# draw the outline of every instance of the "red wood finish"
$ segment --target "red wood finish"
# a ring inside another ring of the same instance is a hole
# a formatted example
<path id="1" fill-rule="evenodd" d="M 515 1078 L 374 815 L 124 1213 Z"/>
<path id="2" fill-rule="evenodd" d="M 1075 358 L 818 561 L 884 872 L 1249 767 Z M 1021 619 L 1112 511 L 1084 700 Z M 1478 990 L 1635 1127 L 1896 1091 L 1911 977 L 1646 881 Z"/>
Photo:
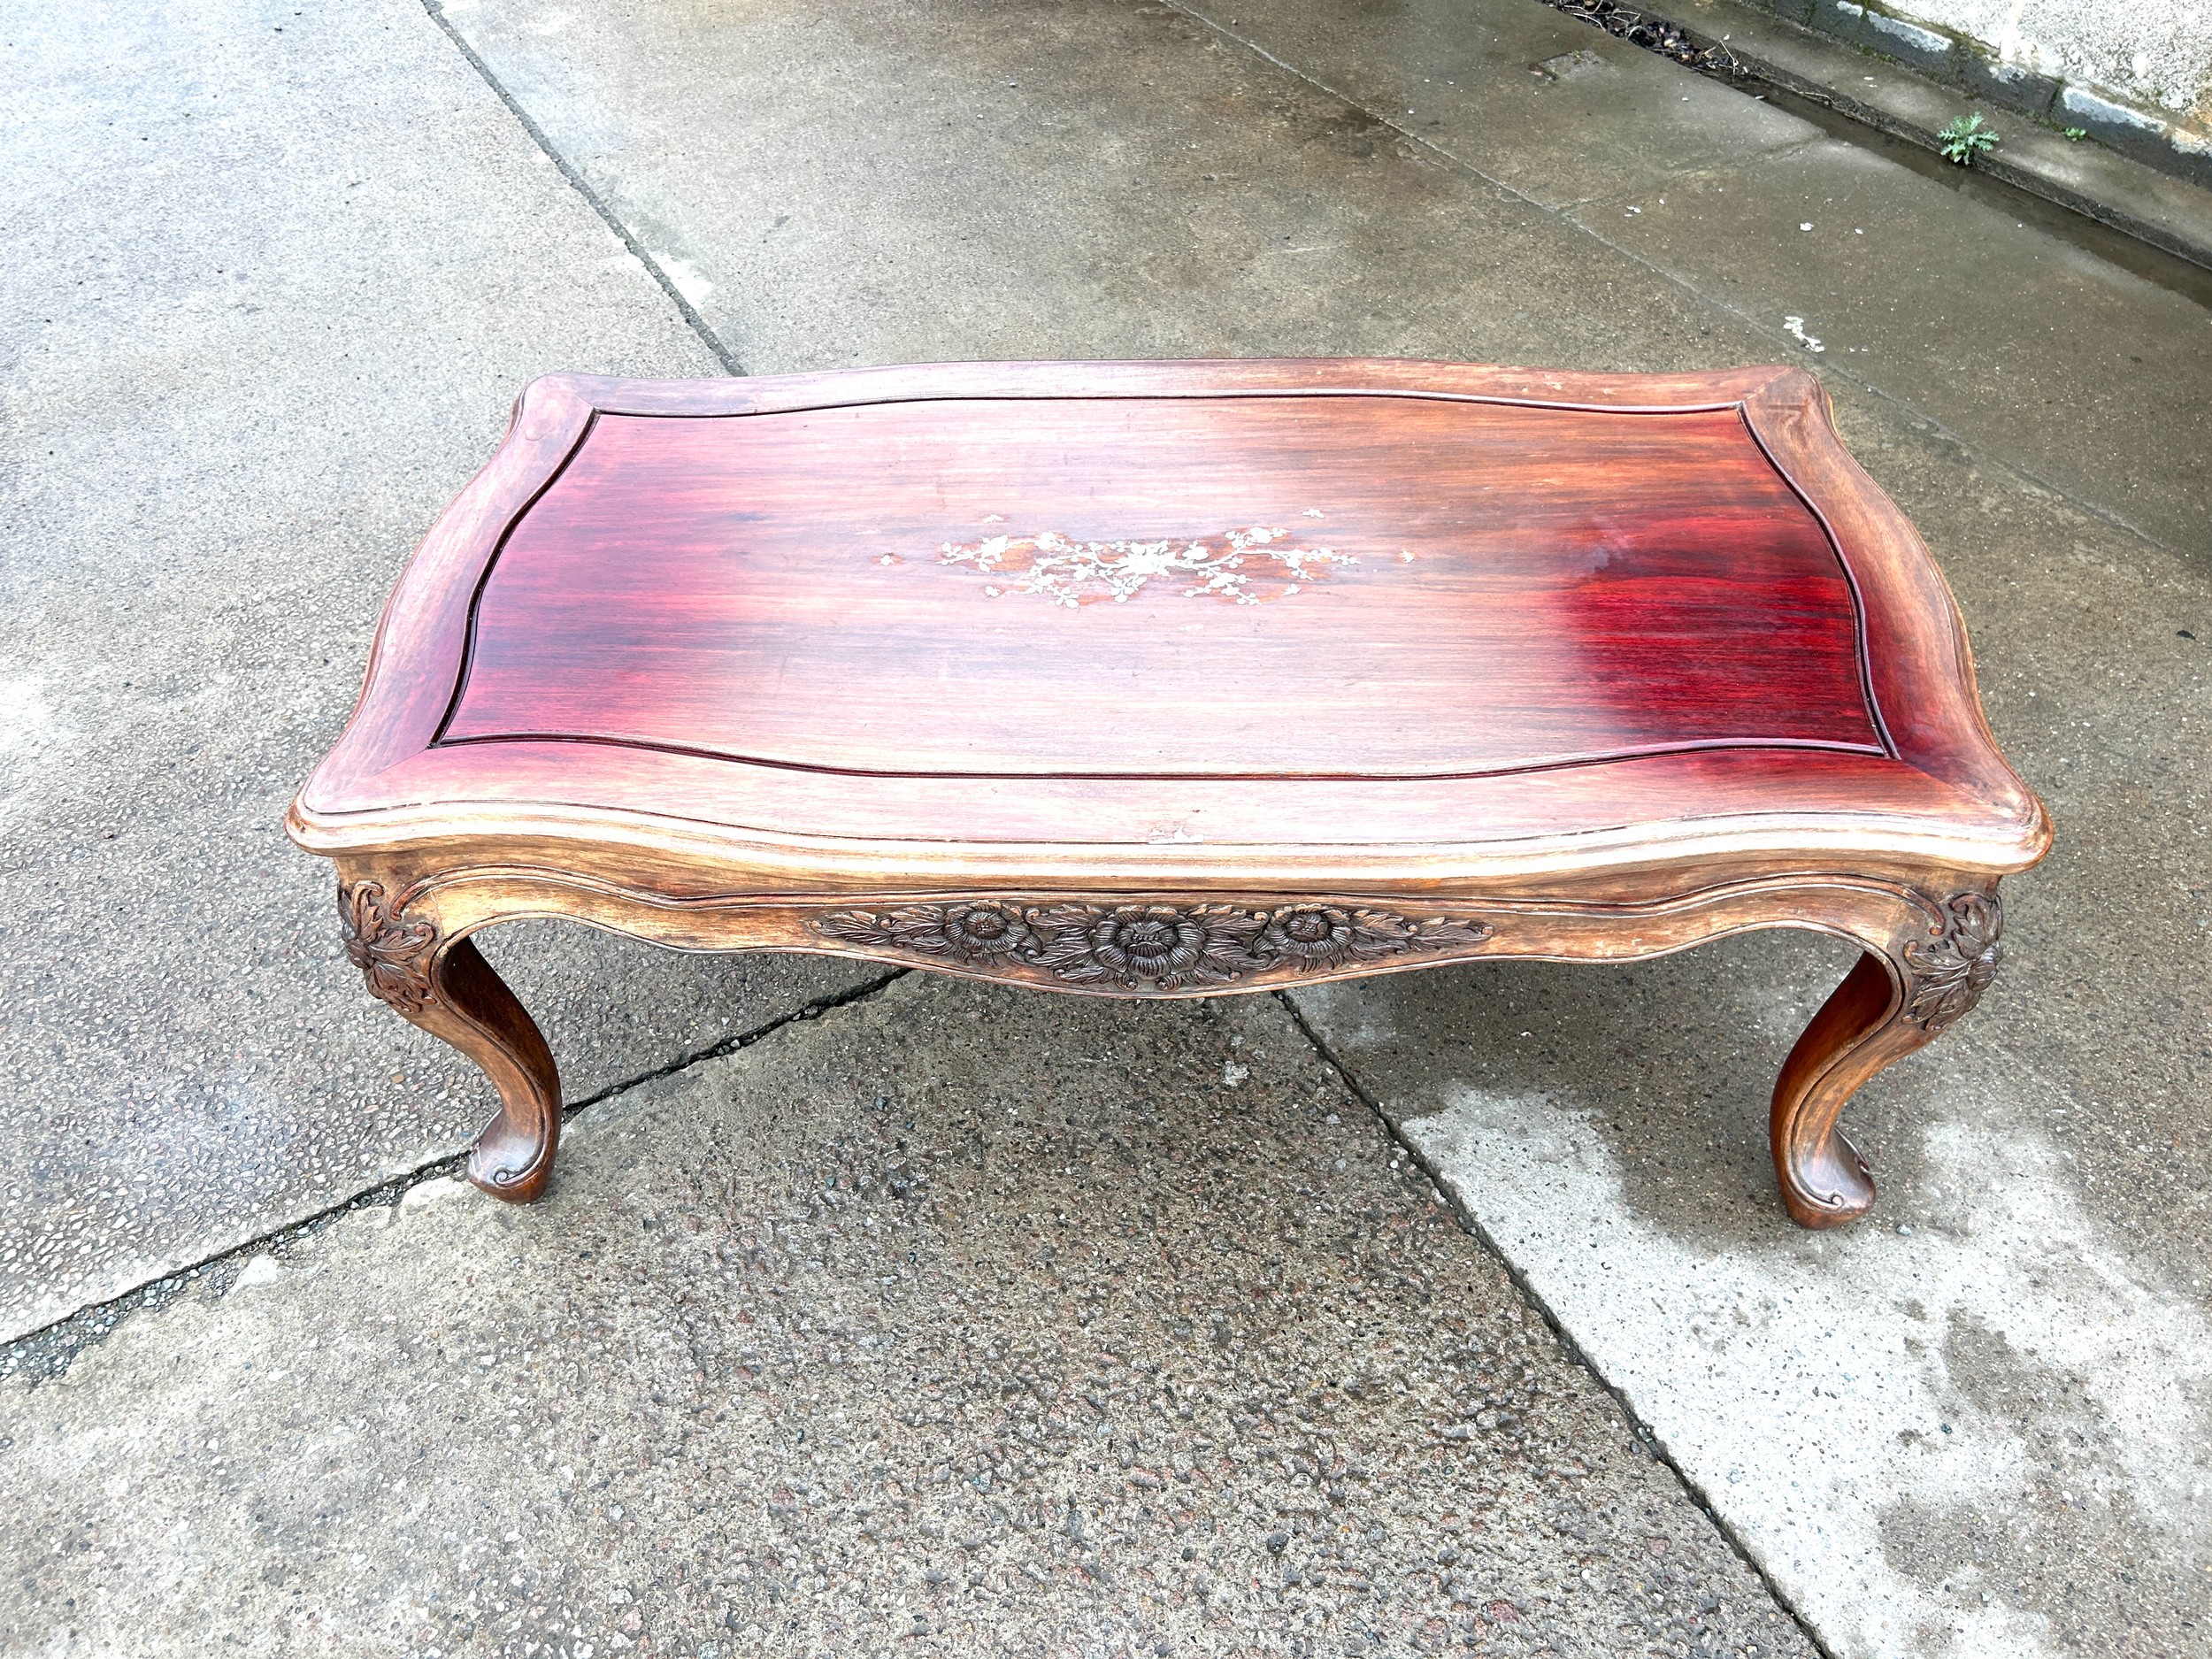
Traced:
<path id="1" fill-rule="evenodd" d="M 1423 399 L 1287 397 L 1093 400 L 943 400 L 733 419 L 603 418 L 510 535 L 481 592 L 464 688 L 442 741 L 576 737 L 818 770 L 964 776 L 1454 778 L 1683 749 L 1806 747 L 1869 756 L 1886 752 L 1863 689 L 1854 595 L 1835 549 L 1732 411 L 1636 417 Z"/>
<path id="2" fill-rule="evenodd" d="M 1919 538 L 1837 442 L 1818 383 L 1793 370 L 1608 377 L 1418 362 L 945 365 L 774 379 L 657 383 L 554 376 L 527 388 L 502 449 L 442 518 L 392 595 L 353 721 L 293 803 L 290 833 L 339 864 L 349 951 L 379 996 L 481 1059 L 504 1102 L 471 1168 L 487 1191 L 533 1197 L 549 1178 L 561 1098 L 543 1041 L 465 940 L 503 917 L 564 914 L 687 948 L 823 949 L 1093 995 L 1197 995 L 1486 956 L 1632 958 L 1756 926 L 1815 926 L 1859 941 L 1869 956 L 1793 1051 L 1772 1103 L 1775 1164 L 1792 1215 L 1823 1226 L 1863 1212 L 1872 1185 L 1835 1127 L 1853 1089 L 1972 1008 L 1999 960 L 1998 879 L 2041 857 L 2049 825 L 1986 731 L 1955 606 Z"/>
<path id="3" fill-rule="evenodd" d="M 1815 382 L 1784 370 L 1686 378 L 1549 376 L 1446 365 L 1335 363 L 961 366 L 668 386 L 556 376 L 529 389 L 506 448 L 438 528 L 392 603 L 359 720 L 301 795 L 303 812 L 331 825 L 436 801 L 503 802 L 695 821 L 710 830 L 969 845 L 1464 845 L 1785 813 L 1889 812 L 2000 848 L 2033 840 L 2040 816 L 1982 733 L 1962 641 L 1940 580 L 1901 520 L 1834 442 Z M 954 559 L 1005 534 L 1034 582 L 1038 534 L 1140 548 L 1105 557 L 1124 574 L 1157 541 L 1182 563 L 1116 600 L 1103 578 L 1061 583 L 1074 605 Z M 1247 550 L 1228 595 L 1197 596 L 1234 530 L 1289 533 Z"/>

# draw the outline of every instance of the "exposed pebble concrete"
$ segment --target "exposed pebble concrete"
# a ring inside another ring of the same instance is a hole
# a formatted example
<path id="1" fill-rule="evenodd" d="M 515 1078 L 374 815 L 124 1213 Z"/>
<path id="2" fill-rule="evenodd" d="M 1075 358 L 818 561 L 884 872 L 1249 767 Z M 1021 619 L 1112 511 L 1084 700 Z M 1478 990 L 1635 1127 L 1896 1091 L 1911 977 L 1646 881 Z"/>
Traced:
<path id="1" fill-rule="evenodd" d="M 1990 58 L 2020 74 L 2047 77 L 2103 89 L 2140 105 L 2212 127 L 2212 12 L 2196 0 L 1878 0 L 1872 7 L 1846 6 L 1827 0 L 1753 0 L 1798 21 L 1813 19 L 1878 50 L 1902 58 L 1945 50 L 1920 24 L 1976 42 Z"/>
<path id="2" fill-rule="evenodd" d="M 81 1352 L 56 1380 L 0 1384 L 1 1651 L 46 1654 L 689 1654 L 1678 1653 L 1810 1655 L 1812 1648 L 1592 1382 L 1270 997 L 1146 1006 L 1073 1002 L 910 975 L 878 995 L 628 1094 L 580 1118 L 552 1200 L 517 1211 L 442 1179 L 245 1264 L 220 1295 L 190 1296 Z"/>

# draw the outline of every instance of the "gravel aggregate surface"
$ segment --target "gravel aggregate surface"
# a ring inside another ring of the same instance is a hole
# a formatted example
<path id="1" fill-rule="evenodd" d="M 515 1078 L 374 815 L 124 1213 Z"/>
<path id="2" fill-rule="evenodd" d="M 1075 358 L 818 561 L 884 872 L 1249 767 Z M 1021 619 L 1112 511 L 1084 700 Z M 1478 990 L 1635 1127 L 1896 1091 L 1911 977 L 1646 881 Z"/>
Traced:
<path id="1" fill-rule="evenodd" d="M 0 1585 L 0 1648 L 162 1654 L 221 1633 L 230 1652 L 783 1653 L 1808 1654 L 1810 1647 L 1703 1513 L 1271 997 L 1151 1005 L 1081 1002 L 917 976 L 580 1114 L 551 1199 L 517 1211 L 442 1179 L 249 1261 L 223 1286 L 123 1318 L 55 1376 L 0 1383 L 0 1550 L 19 1565 Z"/>

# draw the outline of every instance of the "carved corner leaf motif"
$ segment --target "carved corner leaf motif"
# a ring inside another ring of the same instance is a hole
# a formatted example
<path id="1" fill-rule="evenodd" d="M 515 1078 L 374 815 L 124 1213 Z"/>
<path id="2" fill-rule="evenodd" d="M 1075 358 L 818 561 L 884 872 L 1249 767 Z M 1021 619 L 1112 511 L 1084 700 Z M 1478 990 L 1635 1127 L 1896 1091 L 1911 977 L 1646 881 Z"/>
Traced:
<path id="1" fill-rule="evenodd" d="M 861 911 L 839 912 L 818 920 L 817 928 L 827 935 L 872 946 L 896 948 L 965 962 L 1010 955 L 1033 941 L 1030 922 L 1019 908 L 986 902 L 917 904 L 880 916 Z"/>
<path id="2" fill-rule="evenodd" d="M 1449 949 L 1479 944 L 1490 938 L 1493 930 L 1485 924 L 1468 918 L 1433 918 L 1417 924 L 1410 942 L 1418 948 Z"/>
<path id="3" fill-rule="evenodd" d="M 1969 893 L 1955 895 L 1944 904 L 1943 933 L 1937 940 L 1915 941 L 1905 946 L 1904 955 L 1910 976 L 1906 1018 L 1934 1033 L 1945 1029 L 1973 1008 L 1993 979 L 2001 962 L 2002 909 L 1996 894 Z"/>
<path id="4" fill-rule="evenodd" d="M 403 920 L 388 901 L 381 884 L 363 882 L 340 887 L 339 908 L 347 956 L 363 972 L 369 992 L 403 1014 L 419 1011 L 432 998 L 430 964 L 438 937 L 434 926 L 423 920 Z"/>
<path id="5" fill-rule="evenodd" d="M 1002 969 L 1024 978 L 1042 972 L 1071 984 L 1113 983 L 1131 991 L 1172 991 L 1195 985 L 1224 986 L 1268 972 L 1312 972 L 1417 952 L 1462 949 L 1491 938 L 1492 928 L 1474 918 L 1411 918 L 1389 911 L 1308 903 L 1254 911 L 1229 905 L 1057 903 L 1032 907 L 996 899 L 917 904 L 887 912 L 843 910 L 819 917 L 812 924 L 823 935 L 878 949 L 904 951 L 973 969 Z"/>

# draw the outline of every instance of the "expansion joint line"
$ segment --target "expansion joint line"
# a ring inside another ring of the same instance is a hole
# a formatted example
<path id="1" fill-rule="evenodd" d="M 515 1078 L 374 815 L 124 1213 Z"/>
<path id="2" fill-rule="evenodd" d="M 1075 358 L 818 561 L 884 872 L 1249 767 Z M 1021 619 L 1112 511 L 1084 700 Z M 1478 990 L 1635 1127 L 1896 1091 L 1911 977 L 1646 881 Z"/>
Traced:
<path id="1" fill-rule="evenodd" d="M 458 1174 L 465 1164 L 465 1151 L 431 1158 L 319 1210 L 294 1218 L 245 1240 L 165 1269 L 161 1272 L 0 1343 L 0 1356 L 77 1327 L 88 1333 L 80 1348 L 101 1338 L 127 1315 L 142 1310 L 150 1290 L 209 1270 L 239 1263 L 273 1246 L 317 1231 L 354 1210 L 396 1203 L 411 1189 L 431 1180 Z M 846 989 L 816 999 L 657 1068 L 624 1079 L 564 1107 L 563 1126 L 590 1108 L 634 1089 L 744 1048 L 796 1022 L 809 1020 L 875 996 L 914 971 L 898 966 Z"/>
<path id="2" fill-rule="evenodd" d="M 795 1022 L 815 1018 L 824 1014 L 873 997 L 915 970 L 896 966 L 848 989 L 818 998 L 743 1033 L 733 1035 L 704 1048 L 680 1057 L 658 1068 L 623 1080 L 564 1107 L 564 1125 L 581 1111 L 605 1100 L 713 1059 L 719 1058 L 741 1049 Z"/>
<path id="3" fill-rule="evenodd" d="M 1495 1259 L 1523 1301 L 1546 1325 L 1569 1356 L 1616 1403 L 1641 1448 L 1671 1471 L 1685 1491 L 1822 1659 L 1837 1659 L 1837 1655 L 1808 1618 L 1774 1580 L 1760 1560 L 1715 1504 L 1709 1494 L 1680 1464 L 1655 1430 L 1586 1352 L 1522 1271 L 1446 1180 L 1442 1172 L 1393 1121 L 1378 1100 L 1304 1016 L 1288 992 L 1277 990 L 1273 995 L 1297 1028 L 1351 1094 L 1361 1102 L 1409 1162 L 1420 1168 L 1460 1225 Z"/>
<path id="4" fill-rule="evenodd" d="M 427 15 L 520 124 L 542 153 L 658 284 L 676 310 L 731 376 L 741 376 L 747 372 L 651 253 L 566 157 L 446 16 L 440 0 L 421 0 Z"/>

